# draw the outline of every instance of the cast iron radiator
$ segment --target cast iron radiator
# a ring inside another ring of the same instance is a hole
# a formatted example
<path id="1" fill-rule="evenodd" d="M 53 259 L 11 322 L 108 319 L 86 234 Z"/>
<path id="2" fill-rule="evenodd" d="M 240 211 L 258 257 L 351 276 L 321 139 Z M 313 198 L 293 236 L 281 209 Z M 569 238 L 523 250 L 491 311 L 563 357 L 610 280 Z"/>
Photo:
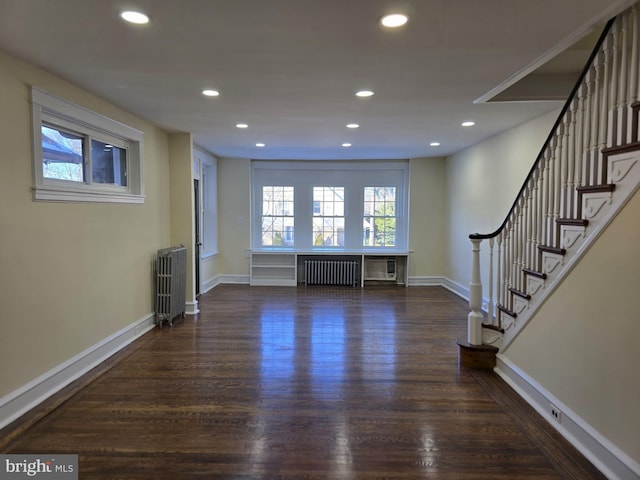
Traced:
<path id="1" fill-rule="evenodd" d="M 357 286 L 358 278 L 359 262 L 355 261 L 337 260 L 304 260 L 304 279 L 306 285 L 338 285 L 342 286 L 346 285 L 353 286 Z"/>
<path id="2" fill-rule="evenodd" d="M 185 314 L 186 294 L 186 262 L 187 258 L 186 249 L 183 245 L 179 247 L 172 247 L 158 250 L 156 260 L 156 324 L 160 326 L 165 319 L 172 327 L 172 320 L 180 314 L 183 318 Z"/>

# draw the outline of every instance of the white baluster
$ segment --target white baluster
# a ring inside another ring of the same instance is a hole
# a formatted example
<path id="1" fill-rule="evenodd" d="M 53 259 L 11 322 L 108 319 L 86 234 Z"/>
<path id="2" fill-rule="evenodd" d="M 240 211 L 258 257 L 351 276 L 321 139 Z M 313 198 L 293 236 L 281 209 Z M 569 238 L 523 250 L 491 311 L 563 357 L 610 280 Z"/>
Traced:
<path id="1" fill-rule="evenodd" d="M 531 178 L 530 178 L 527 186 L 526 213 L 525 248 L 525 253 L 523 262 L 523 268 L 531 268 L 532 249 L 534 226 L 534 221 L 533 217 L 534 213 L 534 197 L 535 175 L 535 169 Z M 523 286 L 524 284 L 524 277 L 523 279 Z"/>
<path id="2" fill-rule="evenodd" d="M 591 160 L 593 149 L 593 131 L 592 127 L 593 111 L 593 105 L 594 79 L 595 75 L 593 65 L 588 71 L 586 85 L 585 106 L 583 118 L 584 136 L 583 134 L 584 144 L 582 174 L 581 185 L 585 186 L 590 185 Z"/>
<path id="3" fill-rule="evenodd" d="M 610 35 L 606 35 L 601 56 L 602 62 L 600 69 L 601 71 L 601 86 L 602 92 L 600 96 L 600 106 L 599 131 L 598 136 L 599 140 L 598 147 L 598 165 L 596 182 L 600 184 L 604 183 L 606 174 L 604 166 L 604 158 L 602 151 L 607 145 L 607 139 L 609 128 L 609 88 L 610 84 L 609 80 L 610 70 Z"/>
<path id="4" fill-rule="evenodd" d="M 511 288 L 518 289 L 518 269 L 521 243 L 520 242 L 521 207 L 521 199 L 519 199 L 514 213 L 513 237 L 513 256 L 511 266 L 511 275 L 510 284 Z M 510 302 L 510 309 L 512 309 L 512 305 Z"/>
<path id="5" fill-rule="evenodd" d="M 471 311 L 468 316 L 468 343 L 472 345 L 482 345 L 482 321 L 483 317 L 481 309 L 482 307 L 482 287 L 480 269 L 480 247 L 482 240 L 478 239 L 471 239 L 472 245 L 472 265 L 471 280 L 469 294 L 469 304 Z"/>
<path id="6" fill-rule="evenodd" d="M 600 122 L 601 72 L 602 52 L 598 52 L 595 58 L 594 69 L 594 86 L 592 94 L 592 114 L 591 125 L 592 129 L 591 144 L 591 161 L 589 173 L 589 185 L 594 185 L 598 183 L 597 174 L 600 155 L 599 152 L 599 146 L 600 142 L 599 138 L 600 130 L 599 126 Z"/>
<path id="7" fill-rule="evenodd" d="M 497 260 L 496 271 L 497 275 L 496 282 L 496 305 L 502 305 L 504 301 L 503 299 L 502 292 L 503 267 L 504 263 L 503 241 L 504 237 L 502 231 L 497 238 Z M 498 324 L 500 327 L 499 320 L 498 320 Z M 496 317 L 498 316 L 496 313 Z"/>
<path id="8" fill-rule="evenodd" d="M 620 37 L 620 50 L 619 91 L 619 113 L 620 145 L 627 143 L 630 139 L 629 132 L 631 122 L 631 118 L 628 112 L 630 106 L 629 101 L 628 86 L 629 64 L 630 58 L 627 44 L 628 40 L 627 36 L 628 32 L 627 25 L 627 16 L 621 14 L 615 23 L 619 25 Z"/>
<path id="9" fill-rule="evenodd" d="M 575 175 L 576 165 L 576 138 L 578 134 L 576 117 L 578 109 L 578 99 L 574 98 L 570 105 L 569 118 L 568 148 L 567 153 L 567 195 L 566 206 L 567 210 L 566 215 L 567 218 L 577 218 L 575 210 L 575 202 L 574 198 L 576 195 Z"/>
<path id="10" fill-rule="evenodd" d="M 549 186 L 549 199 L 547 220 L 548 226 L 547 246 L 555 246 L 556 242 L 556 229 L 555 218 L 557 218 L 557 209 L 559 186 L 559 177 L 558 170 L 559 162 L 557 157 L 558 153 L 558 137 L 557 133 L 551 140 L 550 145 Z M 562 129 L 561 123 L 558 129 Z"/>
<path id="11" fill-rule="evenodd" d="M 531 234 L 530 261 L 527 267 L 538 271 L 538 250 L 540 230 L 539 226 L 540 224 L 540 175 L 541 167 L 539 163 L 533 174 L 533 189 L 532 212 L 532 229 Z"/>
<path id="12" fill-rule="evenodd" d="M 488 289 L 489 287 L 488 295 L 487 310 L 489 323 L 495 327 L 494 310 L 494 302 L 493 298 L 494 290 L 494 238 L 489 238 L 489 270 Z"/>
<path id="13" fill-rule="evenodd" d="M 610 110 L 609 133 L 607 141 L 609 146 L 616 146 L 621 144 L 622 140 L 622 130 L 620 127 L 620 120 L 619 116 L 621 112 L 620 104 L 619 91 L 618 87 L 619 81 L 618 75 L 620 67 L 619 36 L 619 22 L 615 22 L 608 36 L 612 66 L 611 71 L 611 80 L 609 89 L 610 99 Z"/>
<path id="14" fill-rule="evenodd" d="M 639 18 L 640 10 L 637 2 L 631 9 L 630 19 L 631 37 L 630 80 L 630 89 L 629 108 L 638 101 L 640 85 L 639 57 L 640 53 L 639 38 Z M 628 129 L 626 137 L 629 142 L 638 141 L 638 132 L 637 119 L 634 120 L 634 112 L 630 109 L 629 113 L 630 119 L 628 122 Z M 631 130 L 635 125 L 635 131 Z"/>

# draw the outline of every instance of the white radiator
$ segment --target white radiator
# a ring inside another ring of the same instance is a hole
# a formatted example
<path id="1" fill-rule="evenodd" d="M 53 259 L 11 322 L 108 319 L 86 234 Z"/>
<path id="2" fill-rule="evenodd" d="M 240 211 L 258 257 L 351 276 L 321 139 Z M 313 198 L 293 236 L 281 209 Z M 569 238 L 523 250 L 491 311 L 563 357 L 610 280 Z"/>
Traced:
<path id="1" fill-rule="evenodd" d="M 186 265 L 187 255 L 185 246 L 173 247 L 158 250 L 156 260 L 156 324 L 160 326 L 165 319 L 171 327 L 174 318 L 180 314 L 183 318 L 185 314 L 186 294 Z"/>
<path id="2" fill-rule="evenodd" d="M 358 282 L 358 278 L 359 262 L 355 261 L 335 260 L 304 260 L 305 285 L 342 285 L 357 286 Z"/>

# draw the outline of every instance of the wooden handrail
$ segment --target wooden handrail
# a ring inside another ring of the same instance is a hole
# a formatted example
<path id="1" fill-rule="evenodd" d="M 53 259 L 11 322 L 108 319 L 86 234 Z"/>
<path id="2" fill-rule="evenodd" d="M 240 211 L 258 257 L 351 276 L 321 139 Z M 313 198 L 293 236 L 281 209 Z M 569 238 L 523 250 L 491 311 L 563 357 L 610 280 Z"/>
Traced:
<path id="1" fill-rule="evenodd" d="M 616 18 L 616 16 L 608 21 L 601 34 L 593 50 L 590 55 L 586 64 L 554 124 L 546 140 L 516 197 L 514 202 L 501 225 L 494 232 L 486 234 L 474 233 L 469 235 L 470 240 L 483 240 L 497 237 L 504 229 L 517 206 L 519 201 L 532 178 L 546 149 L 548 148 L 577 93 L 602 46 Z"/>

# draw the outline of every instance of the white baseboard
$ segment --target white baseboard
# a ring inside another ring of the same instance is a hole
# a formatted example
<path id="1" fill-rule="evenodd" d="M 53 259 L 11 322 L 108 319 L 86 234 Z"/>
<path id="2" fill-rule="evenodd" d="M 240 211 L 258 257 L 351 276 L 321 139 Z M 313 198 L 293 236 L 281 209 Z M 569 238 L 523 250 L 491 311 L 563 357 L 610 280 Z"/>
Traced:
<path id="1" fill-rule="evenodd" d="M 219 277 L 220 276 L 216 276 L 204 282 L 203 282 L 201 295 L 202 294 L 204 294 L 208 292 L 220 284 Z"/>
<path id="2" fill-rule="evenodd" d="M 443 279 L 442 286 L 447 289 L 456 294 L 462 298 L 468 301 L 469 299 L 469 288 L 463 286 L 456 282 L 445 277 Z"/>
<path id="3" fill-rule="evenodd" d="M 443 277 L 437 276 L 423 276 L 419 277 L 408 277 L 408 286 L 441 286 L 443 283 Z"/>
<path id="4" fill-rule="evenodd" d="M 216 277 L 218 280 L 217 284 L 242 284 L 249 285 L 250 281 L 250 275 L 220 275 Z"/>
<path id="5" fill-rule="evenodd" d="M 199 301 L 195 300 L 191 302 L 186 302 L 185 309 L 185 315 L 195 315 L 199 313 L 198 304 L 198 302 Z"/>
<path id="6" fill-rule="evenodd" d="M 0 399 L 0 430 L 69 384 L 77 379 L 144 334 L 155 327 L 155 315 L 151 313 L 101 341 L 5 396 Z"/>
<path id="7" fill-rule="evenodd" d="M 496 372 L 555 429 L 590 461 L 610 480 L 640 480 L 640 465 L 617 447 L 592 427 L 583 419 L 520 369 L 502 354 L 497 354 Z M 560 409 L 560 422 L 556 421 L 550 414 L 550 404 Z"/>

